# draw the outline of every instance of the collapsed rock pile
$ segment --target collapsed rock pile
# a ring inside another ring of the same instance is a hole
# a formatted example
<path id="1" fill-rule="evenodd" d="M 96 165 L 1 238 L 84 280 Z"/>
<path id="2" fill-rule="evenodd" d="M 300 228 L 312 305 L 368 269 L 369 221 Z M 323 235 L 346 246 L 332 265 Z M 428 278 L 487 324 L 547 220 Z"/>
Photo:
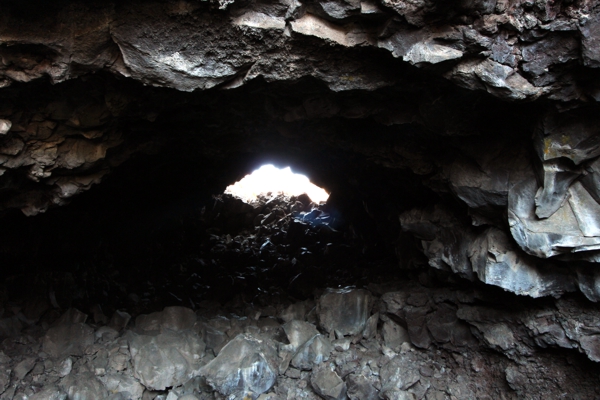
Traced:
<path id="1" fill-rule="evenodd" d="M 541 309 L 527 321 L 515 321 L 512 315 L 476 305 L 479 294 L 442 289 L 431 291 L 413 283 L 371 285 L 370 290 L 349 288 L 324 290 L 315 300 L 271 304 L 265 307 L 235 301 L 223 306 L 206 301 L 195 310 L 176 306 L 132 319 L 125 312 L 119 312 L 105 325 L 88 322 L 86 315 L 72 308 L 51 323 L 47 316 L 23 328 L 16 327 L 17 319 L 1 321 L 4 328 L 12 323 L 14 329 L 0 345 L 0 399 L 166 399 L 170 400 L 215 399 L 326 399 L 330 400 L 484 398 L 502 396 L 506 398 L 529 397 L 540 390 L 552 396 L 569 389 L 569 380 L 576 374 L 589 375 L 589 386 L 577 388 L 584 398 L 592 398 L 598 395 L 593 371 L 582 369 L 585 365 L 574 353 L 561 358 L 548 358 L 538 351 L 537 346 L 575 347 L 574 331 L 561 331 L 564 320 L 542 326 L 540 320 L 550 321 L 561 314 Z M 581 340 L 582 347 L 592 343 L 594 335 Z M 26 315 L 19 312 L 18 317 L 24 320 Z"/>

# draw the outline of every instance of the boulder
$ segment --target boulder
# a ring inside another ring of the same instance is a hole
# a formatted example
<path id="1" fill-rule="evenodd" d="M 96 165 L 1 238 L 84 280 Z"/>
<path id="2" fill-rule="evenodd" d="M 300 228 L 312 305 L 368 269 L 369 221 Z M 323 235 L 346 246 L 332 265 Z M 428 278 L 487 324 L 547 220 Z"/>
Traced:
<path id="1" fill-rule="evenodd" d="M 316 365 L 328 360 L 331 353 L 334 349 L 334 347 L 327 337 L 319 334 L 313 337 L 302 345 L 298 349 L 291 360 L 291 365 L 298 369 L 307 370 L 311 370 Z"/>
<path id="2" fill-rule="evenodd" d="M 68 394 L 68 399 L 87 400 L 95 400 L 108 398 L 109 393 L 101 382 L 91 373 L 83 373 L 78 375 L 69 375 L 62 380 L 59 385 L 62 390 Z"/>
<path id="3" fill-rule="evenodd" d="M 208 384 L 215 390 L 225 396 L 236 395 L 245 395 L 250 393 L 250 397 L 254 398 L 267 391 L 274 385 L 277 377 L 277 355 L 274 345 L 268 341 L 259 339 L 248 334 L 240 334 L 221 349 L 217 357 L 200 369 L 199 374 L 205 377 Z"/>
<path id="4" fill-rule="evenodd" d="M 53 357 L 60 358 L 68 356 L 82 356 L 86 348 L 94 343 L 94 332 L 92 328 L 84 323 L 67 323 L 60 324 L 49 329 L 43 339 L 43 351 Z"/>
<path id="5" fill-rule="evenodd" d="M 397 399 L 412 398 L 412 394 L 406 392 L 409 388 L 416 384 L 421 379 L 418 370 L 414 368 L 414 364 L 411 359 L 400 356 L 396 356 L 381 368 L 380 374 L 381 380 L 381 394 L 387 399 Z"/>
<path id="6" fill-rule="evenodd" d="M 329 289 L 320 297 L 317 307 L 317 313 L 320 326 L 330 334 L 335 332 L 337 336 L 351 335 L 355 335 L 363 332 L 371 312 L 372 300 L 372 296 L 367 290 L 359 289 L 343 288 L 345 289 Z"/>
<path id="7" fill-rule="evenodd" d="M 124 374 L 118 374 L 110 373 L 98 378 L 111 393 L 122 393 L 128 400 L 139 400 L 141 399 L 145 389 L 139 381 L 132 377 Z"/>
<path id="8" fill-rule="evenodd" d="M 162 331 L 166 329 L 173 331 L 180 331 L 192 328 L 196 320 L 196 316 L 193 310 L 183 307 L 175 306 L 163 308 L 163 311 L 137 316 L 135 324 L 136 328 L 142 331 Z"/>
<path id="9" fill-rule="evenodd" d="M 205 345 L 201 338 L 194 332 L 189 330 L 177 332 L 166 330 L 156 336 L 144 335 L 139 335 L 132 332 L 127 333 L 128 342 L 135 376 L 146 388 L 154 390 L 164 390 L 168 387 L 181 385 L 198 374 L 205 349 Z"/>
<path id="10" fill-rule="evenodd" d="M 307 322 L 302 321 L 298 320 L 292 320 L 283 325 L 284 332 L 285 332 L 292 349 L 295 350 L 308 341 L 317 335 L 319 335 L 318 331 L 314 325 Z"/>
<path id="11" fill-rule="evenodd" d="M 312 372 L 310 380 L 312 386 L 316 393 L 324 399 L 329 400 L 341 400 L 346 399 L 346 394 L 347 390 L 345 382 L 342 380 L 336 372 L 332 370 L 330 366 L 326 364 L 321 364 Z"/>

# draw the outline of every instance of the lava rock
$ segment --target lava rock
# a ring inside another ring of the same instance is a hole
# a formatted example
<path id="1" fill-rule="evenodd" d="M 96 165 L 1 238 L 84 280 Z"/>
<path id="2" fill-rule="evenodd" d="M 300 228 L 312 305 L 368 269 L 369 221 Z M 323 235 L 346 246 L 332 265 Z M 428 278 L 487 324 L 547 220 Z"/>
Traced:
<path id="1" fill-rule="evenodd" d="M 319 335 L 318 331 L 314 325 L 307 322 L 296 320 L 292 320 L 283 325 L 283 328 L 286 334 L 291 346 L 293 350 L 296 350 L 302 345 L 317 335 Z"/>
<path id="2" fill-rule="evenodd" d="M 7 338 L 17 336 L 23 328 L 23 325 L 16 315 L 12 317 L 6 318 L 0 320 L 0 338 Z"/>
<path id="3" fill-rule="evenodd" d="M 126 399 L 137 400 L 141 399 L 145 389 L 140 382 L 132 377 L 122 374 L 107 374 L 98 378 L 110 392 L 115 394 L 120 393 L 124 395 Z"/>
<path id="4" fill-rule="evenodd" d="M 376 400 L 380 399 L 378 391 L 364 376 L 356 374 L 350 374 L 346 381 L 348 389 L 347 394 L 350 400 Z"/>
<path id="5" fill-rule="evenodd" d="M 64 378 L 59 385 L 62 390 L 67 393 L 69 399 L 88 400 L 94 400 L 108 398 L 109 393 L 100 381 L 91 373 L 84 373 L 77 375 L 72 374 Z"/>
<path id="6" fill-rule="evenodd" d="M 43 339 L 43 351 L 53 357 L 60 358 L 68 356 L 82 356 L 86 348 L 94 343 L 94 332 L 92 328 L 84 323 L 64 323 L 49 329 Z"/>
<path id="7" fill-rule="evenodd" d="M 383 325 L 382 330 L 382 334 L 386 346 L 395 351 L 399 351 L 401 345 L 405 342 L 409 342 L 410 340 L 407 330 L 401 326 L 391 321 L 386 321 Z"/>
<path id="8" fill-rule="evenodd" d="M 163 311 L 145 315 L 141 315 L 136 318 L 136 328 L 142 331 L 162 331 L 166 329 L 173 331 L 180 331 L 192 328 L 197 319 L 193 310 L 183 307 L 176 306 L 172 307 L 166 307 Z"/>
<path id="9" fill-rule="evenodd" d="M 36 360 L 34 357 L 27 357 L 15 366 L 14 370 L 14 374 L 17 379 L 22 380 L 33 368 L 35 366 Z"/>
<path id="10" fill-rule="evenodd" d="M 40 391 L 30 396 L 28 400 L 66 400 L 68 397 L 67 393 L 66 393 L 56 386 L 52 385 L 45 387 Z"/>
<path id="11" fill-rule="evenodd" d="M 317 311 L 320 326 L 329 333 L 335 333 L 339 336 L 350 335 L 355 335 L 363 332 L 368 318 L 369 318 L 372 304 L 372 296 L 367 290 L 361 289 L 346 289 L 328 289 L 320 298 L 318 302 Z"/>
<path id="12" fill-rule="evenodd" d="M 274 346 L 266 340 L 259 339 L 247 334 L 239 334 L 224 347 L 216 358 L 203 367 L 199 372 L 214 389 L 226 396 L 251 393 L 250 397 L 255 398 L 267 391 L 275 384 L 277 376 L 277 356 Z"/>
<path id="13" fill-rule="evenodd" d="M 332 344 L 327 337 L 319 334 L 310 339 L 299 348 L 291 360 L 291 365 L 298 369 L 307 370 L 311 370 L 316 365 L 328 360 L 331 353 L 334 349 Z"/>
<path id="14" fill-rule="evenodd" d="M 9 132 L 9 131 L 12 126 L 12 122 L 8 120 L 2 119 L 0 119 L 0 135 L 3 135 Z"/>
<path id="15" fill-rule="evenodd" d="M 207 348 L 212 350 L 215 355 L 216 356 L 227 343 L 228 339 L 227 334 L 205 323 L 200 323 L 200 328 L 202 336 L 206 344 Z"/>
<path id="16" fill-rule="evenodd" d="M 347 390 L 345 382 L 338 376 L 336 372 L 331 369 L 330 366 L 324 363 L 313 370 L 310 381 L 312 386 L 316 393 L 326 400 L 341 400 L 345 399 Z"/>
<path id="17" fill-rule="evenodd" d="M 414 396 L 406 391 L 421 379 L 418 369 L 414 368 L 414 362 L 408 358 L 404 357 L 401 355 L 395 357 L 382 367 L 380 372 L 382 388 L 381 389 L 381 394 L 388 399 L 412 399 Z"/>
<path id="18" fill-rule="evenodd" d="M 4 393 L 4 392 L 8 387 L 10 384 L 10 378 L 12 370 L 9 368 L 4 364 L 2 364 L 0 369 L 0 394 Z"/>
<path id="19" fill-rule="evenodd" d="M 204 355 L 205 345 L 201 338 L 195 333 L 189 330 L 177 332 L 166 330 L 156 336 L 140 335 L 128 331 L 127 335 L 134 371 L 134 375 L 146 388 L 154 390 L 163 390 L 168 387 L 180 385 L 197 375 L 200 369 L 201 360 Z"/>
<path id="20" fill-rule="evenodd" d="M 131 319 L 131 315 L 126 312 L 117 310 L 113 315 L 109 323 L 108 322 L 108 327 L 113 329 L 118 332 L 119 332 L 125 328 Z"/>

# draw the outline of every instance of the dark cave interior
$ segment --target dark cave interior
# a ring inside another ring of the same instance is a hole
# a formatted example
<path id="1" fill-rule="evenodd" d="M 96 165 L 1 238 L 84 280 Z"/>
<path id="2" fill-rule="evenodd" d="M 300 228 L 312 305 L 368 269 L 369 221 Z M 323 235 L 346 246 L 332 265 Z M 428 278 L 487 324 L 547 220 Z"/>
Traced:
<path id="1" fill-rule="evenodd" d="M 326 288 L 361 287 L 381 296 L 391 281 L 409 287 L 406 292 L 424 290 L 437 304 L 427 312 L 443 319 L 467 304 L 484 308 L 491 318 L 522 326 L 509 316 L 527 310 L 556 310 L 555 299 L 549 296 L 534 299 L 460 277 L 449 270 L 431 268 L 420 248 L 420 239 L 430 233 L 407 234 L 397 216 L 414 208 L 428 209 L 442 202 L 466 226 L 478 218 L 508 229 L 507 212 L 501 204 L 488 204 L 473 211 L 457 198 L 437 173 L 456 160 L 468 160 L 480 150 L 536 153 L 529 140 L 540 115 L 548 105 L 543 102 L 512 104 L 481 93 L 456 88 L 416 71 L 413 83 L 369 92 L 333 92 L 312 78 L 289 84 L 254 81 L 237 89 L 188 92 L 146 86 L 131 80 L 100 73 L 54 85 L 41 81 L 2 89 L 0 117 L 19 111 L 13 126 L 14 133 L 29 134 L 19 127 L 18 119 L 51 120 L 66 130 L 60 133 L 68 138 L 80 135 L 97 145 L 110 142 L 105 157 L 79 163 L 78 174 L 109 171 L 96 186 L 53 207 L 52 193 L 32 182 L 29 166 L 5 171 L 0 192 L 2 227 L 0 235 L 1 292 L 4 316 L 38 297 L 51 309 L 40 319 L 47 324 L 55 323 L 63 310 L 75 308 L 89 315 L 101 327 L 107 317 L 122 309 L 133 317 L 180 305 L 201 313 L 208 305 L 265 307 L 319 298 Z M 264 163 L 292 167 L 332 193 L 326 206 L 303 204 L 302 213 L 290 211 L 297 199 L 266 198 L 254 208 L 222 194 L 225 187 Z M 540 343 L 532 371 L 548 361 L 548 370 L 565 372 L 563 377 L 596 376 L 599 367 L 583 355 L 556 348 L 553 342 L 527 338 L 527 343 Z M 411 330 L 414 320 L 385 313 L 428 348 L 431 340 L 449 361 L 472 343 L 470 338 L 463 343 L 459 337 L 439 341 L 434 328 L 420 337 Z M 486 377 L 499 383 L 495 390 L 507 391 L 503 353 L 514 355 L 472 327 L 473 334 L 492 349 L 479 350 L 494 366 Z M 593 313 L 596 307 L 579 292 L 562 297 L 567 304 L 576 304 L 580 313 Z M 17 207 L 27 198 L 40 205 L 41 214 L 26 217 Z M 69 177 L 73 172 L 60 166 L 49 170 L 56 176 Z M 307 218 L 312 208 L 319 211 L 321 222 Z M 527 383 L 507 381 L 523 393 Z M 540 378 L 531 388 L 534 394 L 546 382 Z M 485 233 L 485 224 L 473 226 L 473 232 Z M 594 393 L 593 378 L 585 393 Z"/>
<path id="2" fill-rule="evenodd" d="M 314 278 L 304 283 L 315 289 L 329 286 L 368 285 L 363 275 L 389 279 L 418 279 L 420 273 L 459 283 L 461 279 L 429 268 L 413 237 L 403 233 L 396 215 L 415 207 L 430 207 L 442 201 L 467 220 L 468 209 L 437 183 L 433 163 L 443 163 L 466 156 L 463 151 L 482 143 L 524 142 L 543 104 L 508 104 L 484 94 L 456 88 L 413 69 L 414 83 L 370 92 L 332 92 L 311 78 L 291 84 L 268 84 L 258 80 L 237 89 L 182 92 L 170 89 L 148 87 L 130 80 L 100 73 L 54 85 L 40 81 L 3 89 L 4 113 L 17 109 L 22 119 L 42 114 L 62 124 L 82 128 L 66 135 L 88 134 L 93 143 L 107 140 L 96 131 L 115 133 L 122 143 L 107 150 L 107 158 L 83 165 L 86 173 L 110 169 L 102 183 L 68 201 L 68 207 L 53 207 L 32 218 L 10 206 L 23 199 L 22 188 L 34 185 L 26 168 L 6 172 L 0 194 L 4 210 L 0 257 L 7 296 L 51 289 L 53 279 L 75 279 L 85 285 L 88 273 L 119 276 L 123 281 L 118 295 L 96 289 L 105 299 L 79 293 L 80 308 L 88 309 L 97 302 L 106 302 L 110 312 L 127 305 L 129 294 L 141 291 L 139 276 L 148 276 L 160 283 L 175 272 L 181 279 L 207 267 L 190 261 L 209 248 L 210 234 L 250 234 L 254 226 L 216 221 L 206 217 L 220 200 L 215 198 L 224 188 L 258 166 L 268 162 L 280 166 L 289 165 L 332 193 L 324 209 L 331 217 L 328 224 L 348 253 L 332 267 L 329 280 L 319 281 L 313 271 L 304 274 Z M 224 276 L 234 274 L 236 266 L 230 264 L 212 293 L 224 302 L 238 295 L 239 285 Z M 182 299 L 165 289 L 151 308 L 182 303 Z M 277 265 L 277 257 L 268 261 L 255 256 L 240 262 L 240 268 Z M 304 267 L 323 270 L 329 260 L 321 259 Z M 291 269 L 276 286 L 286 287 L 295 275 Z M 71 289 L 65 289 L 66 303 L 72 306 Z M 48 194 L 34 191 L 33 195 L 46 202 Z M 80 121 L 67 120 L 74 108 Z M 52 173 L 68 176 L 71 172 L 57 168 Z M 31 285 L 32 273 L 43 287 Z M 300 298 L 310 295 L 309 288 L 302 288 Z M 498 215 L 498 210 L 482 210 L 483 214 Z M 244 285 L 255 294 L 258 285 Z M 211 294 L 195 293 L 202 301 Z M 285 241 L 297 251 L 302 246 Z M 324 246 L 321 239 L 311 245 Z"/>
<path id="3" fill-rule="evenodd" d="M 388 146 L 400 135 L 404 137 L 422 137 L 424 133 L 410 126 L 400 131 L 370 120 L 329 117 L 288 122 L 270 118 L 258 105 L 268 107 L 270 102 L 281 103 L 280 94 L 296 93 L 301 86 L 307 96 L 318 99 L 327 90 L 314 83 L 298 83 L 296 87 L 274 89 L 259 83 L 238 93 L 215 91 L 208 93 L 183 93 L 166 89 L 147 88 L 130 81 L 101 75 L 53 86 L 43 83 L 8 89 L 4 93 L 14 107 L 33 113 L 37 106 L 59 101 L 88 104 L 106 96 L 105 90 L 126 93 L 134 99 L 120 117 L 102 123 L 127 133 L 127 144 L 108 151 L 119 154 L 137 146 L 142 149 L 108 175 L 101 184 L 73 199 L 67 207 L 54 207 L 36 217 L 26 217 L 18 210 L 4 210 L 1 259 L 7 297 L 49 289 L 52 279 L 75 278 L 82 285 L 88 274 L 118 275 L 126 285 L 118 295 L 103 291 L 112 301 L 89 294 L 75 302 L 64 300 L 86 310 L 97 302 L 106 302 L 107 313 L 126 306 L 130 294 L 139 291 L 140 275 L 160 281 L 173 274 L 182 278 L 204 268 L 190 261 L 209 248 L 209 227 L 212 233 L 237 235 L 242 228 L 252 232 L 253 224 L 228 224 L 206 220 L 225 187 L 266 161 L 279 166 L 291 165 L 295 171 L 304 173 L 333 193 L 325 208 L 332 217 L 329 224 L 336 233 L 336 241 L 350 250 L 344 259 L 336 261 L 335 271 L 344 275 L 337 284 L 354 285 L 361 276 L 351 276 L 359 263 L 377 264 L 387 275 L 401 277 L 406 273 L 393 269 L 397 264 L 396 248 L 404 248 L 409 257 L 419 257 L 406 236 L 404 244 L 399 244 L 400 225 L 392 215 L 417 204 L 422 205 L 434 202 L 435 195 L 420 183 L 420 178 L 405 169 L 388 169 L 344 146 L 344 140 L 355 146 L 362 141 L 376 148 Z M 13 188 L 26 182 L 25 171 L 11 171 L 0 194 L 6 205 L 15 196 Z M 228 301 L 239 293 L 239 287 L 227 278 L 213 295 Z M 261 261 L 261 268 L 271 268 L 277 259 L 267 261 L 259 258 L 241 260 L 239 268 L 243 269 Z M 166 288 L 153 308 L 180 303 Z M 317 288 L 333 284 L 336 279 L 319 282 L 315 275 L 310 284 Z M 287 285 L 293 271 L 289 271 L 276 286 Z M 90 171 L 108 167 L 99 163 L 88 167 Z M 321 269 L 324 259 L 307 267 Z M 234 273 L 236 267 L 229 265 L 224 274 Z M 201 300 L 206 300 L 206 293 L 196 293 Z M 31 273 L 39 284 L 31 285 Z M 304 287 L 302 297 L 310 294 Z M 286 102 L 302 102 L 296 98 Z"/>

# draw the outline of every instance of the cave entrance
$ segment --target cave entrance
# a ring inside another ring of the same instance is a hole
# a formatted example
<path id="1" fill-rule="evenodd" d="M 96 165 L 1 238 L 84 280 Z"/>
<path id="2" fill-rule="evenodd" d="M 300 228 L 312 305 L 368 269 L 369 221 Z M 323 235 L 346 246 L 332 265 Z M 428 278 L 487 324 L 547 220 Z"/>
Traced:
<path id="1" fill-rule="evenodd" d="M 267 164 L 262 166 L 232 185 L 228 186 L 225 191 L 226 194 L 230 194 L 247 202 L 252 202 L 257 200 L 259 195 L 270 193 L 274 195 L 297 196 L 306 193 L 314 203 L 318 204 L 325 203 L 330 195 L 322 188 L 310 182 L 309 178 L 304 175 L 293 173 L 290 167 L 278 168 L 271 164 Z"/>

